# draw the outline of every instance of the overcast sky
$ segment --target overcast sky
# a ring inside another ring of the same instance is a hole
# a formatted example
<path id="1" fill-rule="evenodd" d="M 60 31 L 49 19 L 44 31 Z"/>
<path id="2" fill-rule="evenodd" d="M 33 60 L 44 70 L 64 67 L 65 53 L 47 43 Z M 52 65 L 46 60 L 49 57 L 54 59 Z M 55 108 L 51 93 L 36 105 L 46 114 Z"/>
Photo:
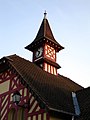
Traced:
<path id="1" fill-rule="evenodd" d="M 61 45 L 65 47 L 65 49 L 59 52 L 57 56 L 57 61 L 60 65 L 62 68 L 58 71 L 59 73 L 60 74 L 65 76 L 69 78 L 83 86 L 86 87 L 90 86 L 90 0 L 0 0 L 0 59 L 4 56 L 13 55 L 11 54 L 16 54 L 31 61 L 32 61 L 32 55 L 29 51 L 24 49 L 24 47 L 31 43 L 34 39 L 36 35 L 44 16 L 43 14 L 46 9 L 47 13 L 47 18 L 49 22 L 55 38 Z"/>

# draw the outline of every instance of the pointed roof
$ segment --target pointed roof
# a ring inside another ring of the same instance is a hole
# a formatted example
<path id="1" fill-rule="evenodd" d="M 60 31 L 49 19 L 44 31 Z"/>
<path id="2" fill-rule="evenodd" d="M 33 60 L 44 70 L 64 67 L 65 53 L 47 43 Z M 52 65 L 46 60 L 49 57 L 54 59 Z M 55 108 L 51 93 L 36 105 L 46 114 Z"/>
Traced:
<path id="1" fill-rule="evenodd" d="M 41 25 L 36 37 L 34 41 L 36 41 L 43 37 L 45 37 L 51 40 L 57 44 L 58 44 L 54 37 L 51 29 L 48 21 L 44 16 L 44 18 Z"/>
<path id="2" fill-rule="evenodd" d="M 51 29 L 48 21 L 46 17 L 46 13 L 44 13 L 44 18 L 42 22 L 38 32 L 36 36 L 36 37 L 32 43 L 25 47 L 27 49 L 32 51 L 35 46 L 35 45 L 39 45 L 41 43 L 45 42 L 45 41 L 49 43 L 52 43 L 54 47 L 55 49 L 56 47 L 56 51 L 58 51 L 62 49 L 64 49 L 64 47 L 63 47 L 56 41 L 54 37 Z"/>

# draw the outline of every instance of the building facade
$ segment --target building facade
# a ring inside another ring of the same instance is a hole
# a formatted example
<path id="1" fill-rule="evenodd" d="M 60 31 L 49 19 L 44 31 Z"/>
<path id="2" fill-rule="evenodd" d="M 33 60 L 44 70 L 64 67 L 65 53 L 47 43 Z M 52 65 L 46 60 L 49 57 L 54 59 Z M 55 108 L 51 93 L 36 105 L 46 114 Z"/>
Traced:
<path id="1" fill-rule="evenodd" d="M 46 17 L 46 13 L 44 13 L 44 17 L 39 30 L 36 37 L 35 38 L 32 43 L 31 43 L 27 46 L 25 48 L 33 52 L 33 60 L 32 62 L 20 57 L 20 56 L 16 55 L 16 54 L 1 58 L 0 61 L 0 120 L 75 120 L 73 119 L 80 120 L 89 120 L 90 118 L 90 88 L 84 88 L 65 76 L 60 75 L 57 71 L 60 67 L 56 60 L 57 52 L 65 48 L 59 44 L 55 39 L 51 29 L 48 21 Z"/>

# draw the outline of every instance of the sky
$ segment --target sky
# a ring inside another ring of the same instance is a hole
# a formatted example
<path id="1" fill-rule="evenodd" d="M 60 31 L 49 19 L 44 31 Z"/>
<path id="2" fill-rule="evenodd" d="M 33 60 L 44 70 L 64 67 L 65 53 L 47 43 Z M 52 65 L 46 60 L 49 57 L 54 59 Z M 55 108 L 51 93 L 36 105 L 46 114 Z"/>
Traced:
<path id="1" fill-rule="evenodd" d="M 37 33 L 43 19 L 45 9 L 47 12 L 47 18 L 48 20 L 54 36 L 57 41 L 63 46 L 66 48 L 57 54 L 57 62 L 61 67 L 58 71 L 58 73 L 65 76 L 69 78 L 75 82 L 83 86 L 84 87 L 89 87 L 90 85 L 90 0 L 0 0 L 0 58 L 11 55 L 16 54 L 22 57 L 31 61 L 32 61 L 32 53 L 27 50 L 24 49 L 24 47 L 31 43 L 34 39 Z"/>

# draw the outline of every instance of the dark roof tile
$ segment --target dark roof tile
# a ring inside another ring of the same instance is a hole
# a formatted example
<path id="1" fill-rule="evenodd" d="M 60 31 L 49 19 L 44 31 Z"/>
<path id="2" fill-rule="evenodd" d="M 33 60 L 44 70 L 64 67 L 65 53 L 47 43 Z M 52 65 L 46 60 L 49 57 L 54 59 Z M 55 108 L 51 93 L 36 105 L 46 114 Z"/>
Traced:
<path id="1" fill-rule="evenodd" d="M 90 120 L 90 87 L 83 89 L 76 92 L 77 94 L 78 101 L 79 103 L 81 113 L 80 117 L 77 118 L 77 120 Z"/>

